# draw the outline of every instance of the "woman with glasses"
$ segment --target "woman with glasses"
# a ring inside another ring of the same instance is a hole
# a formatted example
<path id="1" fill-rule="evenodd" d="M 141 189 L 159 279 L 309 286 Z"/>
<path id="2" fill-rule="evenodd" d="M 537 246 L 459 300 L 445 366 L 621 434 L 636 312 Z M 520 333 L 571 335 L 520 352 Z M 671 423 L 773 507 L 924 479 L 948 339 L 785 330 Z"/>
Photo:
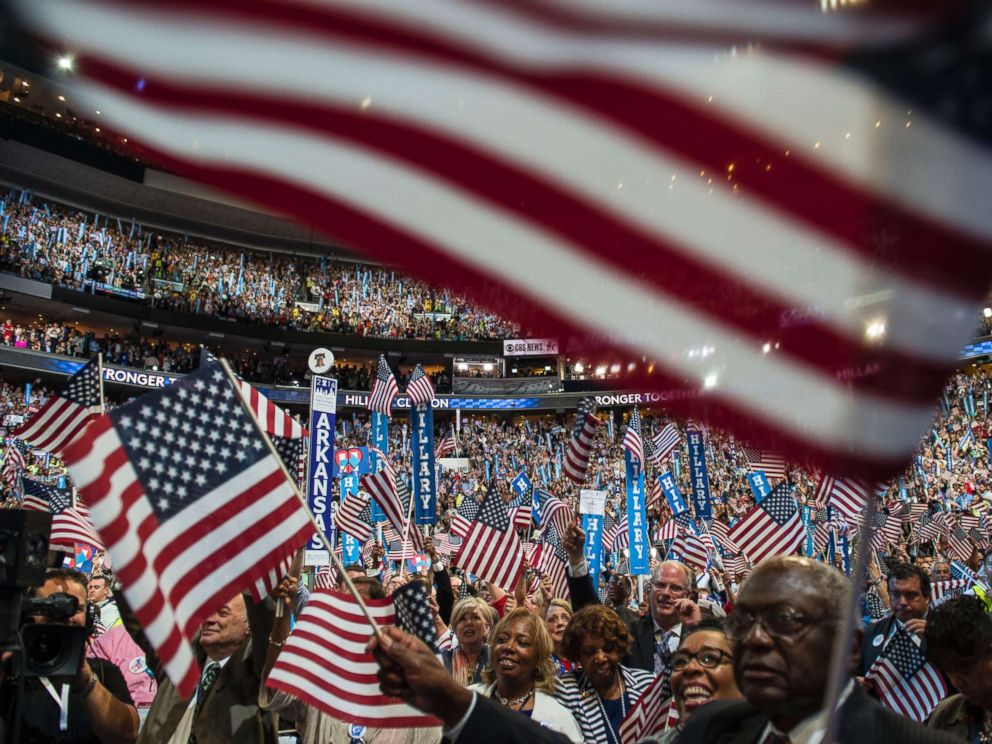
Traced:
<path id="1" fill-rule="evenodd" d="M 575 665 L 564 656 L 563 641 L 565 630 L 573 614 L 570 603 L 565 600 L 556 598 L 551 600 L 546 615 L 546 622 L 553 645 L 551 658 L 558 676 L 573 671 Z"/>
<path id="2" fill-rule="evenodd" d="M 671 660 L 672 671 L 670 680 L 675 704 L 679 717 L 678 726 L 662 733 L 658 738 L 645 740 L 642 744 L 672 744 L 677 741 L 682 728 L 696 710 L 714 700 L 743 699 L 733 676 L 733 657 L 722 619 L 705 618 L 697 625 L 687 630 Z"/>
<path id="3" fill-rule="evenodd" d="M 526 608 L 516 608 L 500 620 L 493 630 L 489 646 L 489 665 L 482 675 L 483 683 L 471 686 L 472 690 L 565 736 L 572 742 L 582 742 L 578 726 L 569 710 L 553 698 L 555 673 L 551 658 L 552 641 L 545 623 Z"/>
<path id="4" fill-rule="evenodd" d="M 571 711 L 580 727 L 583 741 L 610 744 L 621 744 L 620 727 L 621 722 L 654 679 L 654 674 L 641 670 L 621 666 L 621 658 L 629 652 L 632 640 L 628 629 L 616 613 L 601 605 L 590 605 L 574 614 L 566 629 L 563 640 L 563 650 L 569 659 L 579 664 L 580 668 L 560 677 L 556 695 L 559 701 Z"/>

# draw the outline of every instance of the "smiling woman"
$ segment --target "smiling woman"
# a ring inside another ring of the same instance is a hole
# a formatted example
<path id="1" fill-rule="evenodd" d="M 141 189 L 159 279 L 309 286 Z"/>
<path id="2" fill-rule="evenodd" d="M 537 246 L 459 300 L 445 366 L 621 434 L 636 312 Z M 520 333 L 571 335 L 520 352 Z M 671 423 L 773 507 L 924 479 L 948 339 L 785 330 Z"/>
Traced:
<path id="1" fill-rule="evenodd" d="M 567 737 L 574 742 L 583 741 L 578 725 L 570 712 L 553 698 L 555 671 L 551 660 L 552 640 L 544 621 L 525 608 L 518 608 L 507 614 L 494 628 L 489 646 L 490 665 L 483 674 L 484 683 L 472 686 L 473 690 Z"/>

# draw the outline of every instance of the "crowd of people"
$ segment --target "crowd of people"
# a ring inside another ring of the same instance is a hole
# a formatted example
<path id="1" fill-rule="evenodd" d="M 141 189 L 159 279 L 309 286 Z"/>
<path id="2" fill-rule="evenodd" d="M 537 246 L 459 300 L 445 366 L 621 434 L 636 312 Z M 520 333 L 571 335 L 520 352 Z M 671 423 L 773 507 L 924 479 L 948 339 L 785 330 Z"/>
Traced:
<path id="1" fill-rule="evenodd" d="M 119 296 L 160 308 L 283 328 L 374 337 L 446 340 L 488 340 L 519 336 L 519 327 L 446 290 L 436 290 L 422 282 L 378 266 L 322 258 L 211 245 L 182 236 L 148 232 L 135 223 L 39 201 L 26 191 L 7 192 L 1 203 L 0 270 L 64 287 Z"/>

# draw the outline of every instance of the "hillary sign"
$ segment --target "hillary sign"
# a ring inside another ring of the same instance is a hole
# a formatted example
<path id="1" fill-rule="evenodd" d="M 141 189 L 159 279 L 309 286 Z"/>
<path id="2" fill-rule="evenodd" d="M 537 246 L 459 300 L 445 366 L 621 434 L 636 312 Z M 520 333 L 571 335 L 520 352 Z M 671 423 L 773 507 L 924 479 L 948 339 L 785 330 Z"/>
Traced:
<path id="1" fill-rule="evenodd" d="M 629 572 L 631 576 L 649 573 L 649 546 L 644 489 L 644 475 L 643 464 L 632 456 L 630 452 L 625 450 L 626 489 L 629 542 Z"/>
<path id="2" fill-rule="evenodd" d="M 320 525 L 325 535 L 329 535 L 331 530 L 329 503 L 334 499 L 331 486 L 334 470 L 334 437 L 336 420 L 337 380 L 329 377 L 314 375 L 312 379 L 309 456 L 309 466 L 307 484 L 307 496 L 310 509 Z M 308 550 L 324 550 L 324 544 L 315 537 L 308 546 Z"/>
<path id="3" fill-rule="evenodd" d="M 686 433 L 691 471 L 691 480 L 695 514 L 697 518 L 710 518 L 711 512 L 707 466 L 706 462 L 703 431 L 696 427 L 689 426 Z"/>

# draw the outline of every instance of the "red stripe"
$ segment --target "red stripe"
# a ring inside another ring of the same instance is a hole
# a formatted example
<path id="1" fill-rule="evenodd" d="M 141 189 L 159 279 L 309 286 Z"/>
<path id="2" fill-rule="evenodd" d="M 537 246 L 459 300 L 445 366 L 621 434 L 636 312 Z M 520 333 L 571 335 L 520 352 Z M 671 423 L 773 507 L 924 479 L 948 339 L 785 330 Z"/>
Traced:
<path id="1" fill-rule="evenodd" d="M 300 30 L 309 35 L 323 33 L 331 46 L 343 38 L 363 44 L 382 45 L 387 58 L 398 53 L 413 54 L 501 76 L 586 108 L 599 117 L 609 118 L 667 152 L 673 149 L 709 169 L 723 174 L 728 162 L 740 163 L 733 176 L 750 194 L 764 197 L 775 209 L 782 209 L 844 242 L 855 252 L 868 254 L 897 273 L 906 273 L 928 284 L 941 284 L 980 299 L 986 288 L 982 276 L 974 274 L 988 266 L 988 244 L 960 232 L 954 226 L 932 222 L 881 197 L 876 197 L 844 182 L 840 177 L 796 156 L 781 160 L 782 145 L 766 140 L 719 117 L 646 85 L 595 70 L 560 73 L 529 72 L 525 66 L 491 59 L 451 38 L 441 39 L 373 17 L 361 10 L 304 7 L 281 4 L 276 8 L 225 2 L 212 2 L 211 12 Z M 865 226 L 883 226 L 899 246 L 899 254 L 867 245 Z M 767 163 L 776 163 L 771 174 L 764 169 Z"/>
<path id="2" fill-rule="evenodd" d="M 459 286 L 473 301 L 513 317 L 526 317 L 532 331 L 585 339 L 584 351 L 633 357 L 633 353 L 619 347 L 611 347 L 601 335 L 590 336 L 586 329 L 536 303 L 538 298 L 516 292 L 507 285 L 499 285 L 479 269 L 439 251 L 431 245 L 348 205 L 315 193 L 294 184 L 241 169 L 199 166 L 147 147 L 137 148 L 148 157 L 182 174 L 292 215 L 304 222 L 316 225 L 343 242 L 386 261 L 406 266 L 413 274 L 451 286 Z M 748 429 L 748 439 L 757 444 L 773 444 L 781 451 L 832 463 L 837 469 L 881 479 L 901 470 L 905 463 L 902 455 L 880 460 L 867 457 L 859 450 L 845 451 L 824 447 L 765 424 L 716 391 L 711 391 L 703 401 L 697 390 L 685 390 L 681 376 L 665 374 L 658 366 L 652 375 L 646 375 L 639 368 L 629 378 L 630 387 L 642 386 L 662 391 L 664 401 L 675 413 L 684 412 L 722 429 Z M 410 263 L 410 255 L 420 255 L 421 261 Z"/>

